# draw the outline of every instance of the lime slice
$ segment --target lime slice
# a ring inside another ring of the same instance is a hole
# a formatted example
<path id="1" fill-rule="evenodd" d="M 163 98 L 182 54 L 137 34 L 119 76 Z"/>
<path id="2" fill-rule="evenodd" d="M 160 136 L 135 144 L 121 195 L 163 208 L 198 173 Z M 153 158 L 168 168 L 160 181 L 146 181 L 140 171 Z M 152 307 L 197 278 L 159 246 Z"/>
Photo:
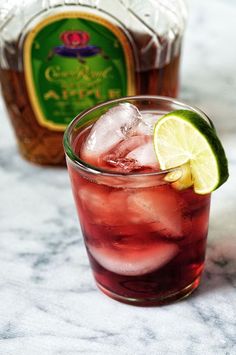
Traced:
<path id="1" fill-rule="evenodd" d="M 192 186 L 193 185 L 193 181 L 191 172 L 190 163 L 188 162 L 175 169 L 167 174 L 166 175 L 164 179 L 164 180 L 171 183 L 174 188 L 178 190 L 182 190 Z"/>
<path id="2" fill-rule="evenodd" d="M 199 194 L 206 194 L 212 192 L 226 181 L 228 177 L 228 165 L 224 150 L 214 128 L 207 123 L 202 117 L 193 111 L 183 110 L 179 110 L 168 113 L 158 120 L 154 129 L 154 147 L 162 170 L 170 169 L 178 167 L 182 172 L 179 185 L 177 183 L 177 188 L 186 188 L 193 184 L 194 191 Z M 171 180 L 173 172 L 169 176 L 169 180 Z M 168 181 L 168 173 L 166 178 Z"/>

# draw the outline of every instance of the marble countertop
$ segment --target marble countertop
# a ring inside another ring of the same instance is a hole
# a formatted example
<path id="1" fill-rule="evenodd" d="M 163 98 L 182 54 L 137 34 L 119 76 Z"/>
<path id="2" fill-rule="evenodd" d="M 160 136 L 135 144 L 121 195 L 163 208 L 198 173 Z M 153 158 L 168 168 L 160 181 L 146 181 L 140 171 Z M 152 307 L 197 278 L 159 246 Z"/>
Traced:
<path id="1" fill-rule="evenodd" d="M 232 355 L 236 354 L 236 157 L 236 62 L 235 33 L 236 3 L 232 0 L 191 0 L 190 13 L 183 54 L 181 99 L 200 107 L 213 119 L 228 155 L 230 167 L 230 178 L 224 186 L 213 194 L 206 266 L 200 288 L 188 299 L 168 306 L 151 308 L 139 308 L 121 304 L 106 297 L 96 289 L 90 270 L 78 223 L 66 169 L 40 168 L 27 163 L 18 155 L 13 134 L 1 102 L 0 107 L 0 303 L 0 355 L 73 355 L 78 354 L 121 355 L 125 354 L 148 355 Z"/>

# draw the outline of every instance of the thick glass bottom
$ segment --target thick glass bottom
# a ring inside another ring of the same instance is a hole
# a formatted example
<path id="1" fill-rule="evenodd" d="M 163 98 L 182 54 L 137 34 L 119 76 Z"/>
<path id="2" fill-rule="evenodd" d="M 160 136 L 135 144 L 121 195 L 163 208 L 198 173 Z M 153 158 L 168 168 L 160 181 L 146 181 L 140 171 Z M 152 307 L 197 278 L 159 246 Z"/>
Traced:
<path id="1" fill-rule="evenodd" d="M 168 304 L 177 301 L 179 301 L 187 297 L 199 286 L 200 282 L 200 276 L 198 276 L 193 282 L 180 290 L 171 294 L 169 294 L 165 296 L 160 296 L 149 298 L 127 298 L 123 296 L 117 294 L 107 289 L 103 286 L 97 282 L 96 282 L 99 289 L 105 294 L 111 298 L 117 301 L 127 304 L 137 306 L 155 306 Z"/>

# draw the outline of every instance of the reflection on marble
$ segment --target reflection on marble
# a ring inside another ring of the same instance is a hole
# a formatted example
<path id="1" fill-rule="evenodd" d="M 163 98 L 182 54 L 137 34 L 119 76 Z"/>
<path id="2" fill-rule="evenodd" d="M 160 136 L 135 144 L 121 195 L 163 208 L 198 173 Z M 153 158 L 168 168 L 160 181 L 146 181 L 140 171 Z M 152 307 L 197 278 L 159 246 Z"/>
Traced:
<path id="1" fill-rule="evenodd" d="M 13 135 L 1 105 L 0 114 L 0 249 L 0 355 L 71 355 L 80 354 L 119 355 L 127 354 L 144 355 L 148 354 L 153 355 L 179 354 L 184 355 L 235 355 L 236 351 L 236 200 L 236 119 L 235 115 L 236 99 L 236 78 L 235 61 L 236 53 L 233 38 L 236 28 L 235 24 L 236 4 L 233 0 L 198 1 L 194 0 L 191 4 L 191 11 L 183 54 L 181 98 L 201 107 L 212 117 L 223 141 L 229 158 L 231 176 L 229 182 L 213 194 L 206 268 L 200 288 L 189 298 L 184 301 L 164 307 L 148 308 L 137 308 L 118 303 L 101 294 L 95 287 L 89 267 L 73 203 L 67 172 L 63 169 L 40 168 L 29 164 L 21 159 L 17 152 Z"/>

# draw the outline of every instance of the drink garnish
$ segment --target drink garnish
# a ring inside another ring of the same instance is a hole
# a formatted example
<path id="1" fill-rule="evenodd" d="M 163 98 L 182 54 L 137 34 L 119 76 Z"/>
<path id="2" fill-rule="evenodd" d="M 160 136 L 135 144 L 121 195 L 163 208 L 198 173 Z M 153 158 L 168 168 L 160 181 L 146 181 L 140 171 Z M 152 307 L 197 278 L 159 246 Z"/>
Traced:
<path id="1" fill-rule="evenodd" d="M 174 175 L 176 174 L 176 182 L 173 183 L 177 189 L 187 188 L 192 185 L 195 192 L 199 194 L 206 194 L 212 192 L 224 183 L 229 176 L 227 159 L 222 145 L 218 137 L 214 128 L 203 118 L 195 112 L 187 110 L 177 110 L 169 113 L 160 118 L 155 125 L 154 132 L 154 146 L 161 170 L 173 169 L 176 168 L 176 172 L 172 171 L 166 175 L 166 180 L 171 182 L 175 179 Z"/>

